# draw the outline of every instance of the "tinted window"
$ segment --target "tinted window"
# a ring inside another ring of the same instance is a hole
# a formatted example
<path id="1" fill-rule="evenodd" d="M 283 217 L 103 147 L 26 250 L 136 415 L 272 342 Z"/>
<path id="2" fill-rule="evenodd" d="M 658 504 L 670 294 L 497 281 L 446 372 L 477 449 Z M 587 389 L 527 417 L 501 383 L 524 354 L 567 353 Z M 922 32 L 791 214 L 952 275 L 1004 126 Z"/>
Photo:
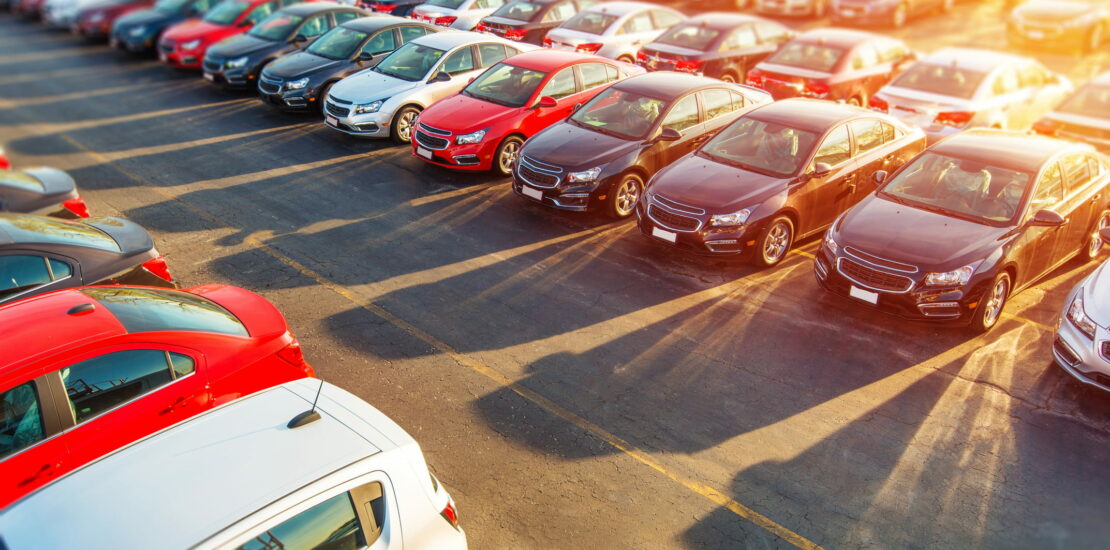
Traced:
<path id="1" fill-rule="evenodd" d="M 775 42 L 780 41 L 787 37 L 788 31 L 785 27 L 771 22 L 765 22 L 761 21 L 755 23 L 756 30 L 763 42 Z"/>
<path id="2" fill-rule="evenodd" d="M 472 5 L 471 9 L 492 9 L 497 8 L 505 4 L 502 0 L 478 0 Z"/>
<path id="3" fill-rule="evenodd" d="M 473 70 L 475 69 L 473 54 L 471 47 L 464 47 L 449 56 L 440 68 L 440 70 L 449 74 L 454 75 Z"/>
<path id="4" fill-rule="evenodd" d="M 48 283 L 52 281 L 46 258 L 39 256 L 18 255 L 14 256 L 0 256 L 0 300 Z"/>
<path id="5" fill-rule="evenodd" d="M 9 456 L 44 439 L 45 435 L 39 398 L 32 382 L 27 382 L 0 393 L 0 461 Z"/>
<path id="6" fill-rule="evenodd" d="M 482 67 L 488 67 L 504 59 L 508 56 L 503 45 L 490 43 L 478 44 L 479 57 L 480 56 Z"/>
<path id="7" fill-rule="evenodd" d="M 402 43 L 406 43 L 426 35 L 427 33 L 427 28 L 420 26 L 405 26 L 399 28 Z"/>
<path id="8" fill-rule="evenodd" d="M 193 359 L 188 356 L 171 352 L 167 352 L 175 379 L 182 377 L 195 372 L 195 363 Z"/>
<path id="9" fill-rule="evenodd" d="M 225 0 L 217 5 L 204 17 L 204 21 L 220 25 L 227 25 L 232 23 L 249 7 L 249 3 L 236 0 Z"/>
<path id="10" fill-rule="evenodd" d="M 627 34 L 649 32 L 655 30 L 655 27 L 649 12 L 643 12 L 633 16 L 622 25 L 621 30 L 621 34 Z"/>
<path id="11" fill-rule="evenodd" d="M 0 214 L 0 232 L 7 233 L 16 243 L 45 243 L 79 245 L 114 252 L 120 252 L 119 246 L 110 236 L 90 225 L 44 217 L 20 215 Z M 98 220 L 98 223 L 114 223 L 110 220 Z"/>
<path id="12" fill-rule="evenodd" d="M 53 259 L 49 259 L 48 262 L 53 280 L 63 279 L 72 275 L 71 267 L 67 263 Z"/>
<path id="13" fill-rule="evenodd" d="M 348 493 L 344 492 L 304 511 L 278 525 L 270 527 L 239 547 L 242 550 L 271 550 L 278 548 L 285 550 L 354 550 L 367 544 Z"/>
<path id="14" fill-rule="evenodd" d="M 310 45 L 306 50 L 310 53 L 331 59 L 348 59 L 354 54 L 356 50 L 367 38 L 367 33 L 350 29 L 345 27 L 338 27 L 326 33 Z M 392 41 L 392 32 L 388 31 L 381 34 L 387 34 Z"/>
<path id="15" fill-rule="evenodd" d="M 876 119 L 861 119 L 850 122 L 850 125 L 856 141 L 858 153 L 862 153 L 879 147 L 884 144 L 887 138 L 889 126 Z"/>
<path id="16" fill-rule="evenodd" d="M 1096 158 L 1092 157 L 1088 157 L 1088 169 L 1090 174 L 1092 178 L 1098 177 L 1102 172 L 1102 166 Z"/>
<path id="17" fill-rule="evenodd" d="M 358 18 L 362 15 L 357 12 L 348 12 L 339 12 L 335 13 L 336 26 L 351 20 Z"/>
<path id="18" fill-rule="evenodd" d="M 1038 87 L 1043 86 L 1046 82 L 1047 76 L 1044 69 L 1037 65 L 1033 64 L 1029 64 L 1021 68 L 1018 73 L 1019 86 L 1024 87 Z"/>
<path id="19" fill-rule="evenodd" d="M 565 29 L 577 31 L 590 34 L 602 34 L 611 25 L 616 21 L 617 16 L 591 11 L 578 13 L 559 26 Z"/>
<path id="20" fill-rule="evenodd" d="M 396 39 L 393 30 L 386 30 L 380 32 L 368 41 L 361 51 L 376 55 L 387 52 L 392 51 L 396 49 Z"/>
<path id="21" fill-rule="evenodd" d="M 1077 114 L 1087 116 L 1095 116 L 1101 118 L 1110 118 L 1110 86 L 1087 84 L 1066 100 L 1055 110 L 1059 112 Z"/>
<path id="22" fill-rule="evenodd" d="M 1033 211 L 1045 208 L 1050 208 L 1062 200 L 1063 194 L 1063 183 L 1061 170 L 1056 163 L 1052 163 L 1051 167 L 1045 171 L 1038 181 L 1036 192 L 1032 201 L 1032 207 Z"/>
<path id="23" fill-rule="evenodd" d="M 1076 154 L 1074 155 L 1069 155 L 1061 159 L 1060 164 L 1067 183 L 1068 190 L 1073 191 L 1086 185 L 1090 180 L 1090 176 L 1088 169 L 1087 158 L 1083 155 Z"/>
<path id="24" fill-rule="evenodd" d="M 276 2 L 267 2 L 269 3 L 262 4 L 255 8 L 250 14 L 247 19 L 251 24 L 256 23 L 264 19 L 273 13 L 276 8 L 277 4 Z"/>
<path id="25" fill-rule="evenodd" d="M 571 116 L 569 120 L 581 127 L 627 139 L 642 139 L 666 108 L 666 103 L 660 100 L 625 91 L 609 88 L 598 95 Z"/>
<path id="26" fill-rule="evenodd" d="M 785 177 L 798 173 L 816 142 L 819 136 L 811 132 L 799 130 L 771 122 L 766 122 L 748 117 L 742 117 L 713 137 L 701 150 L 700 154 L 718 162 L 738 167 L 742 169 L 774 176 Z"/>
<path id="27" fill-rule="evenodd" d="M 173 378 L 167 360 L 166 352 L 159 350 L 125 350 L 96 357 L 62 368 L 59 373 L 66 388 L 75 422 L 80 423 L 149 392 L 170 382 Z"/>
<path id="28" fill-rule="evenodd" d="M 654 25 L 655 29 L 666 29 L 682 21 L 682 17 L 671 12 L 663 10 L 652 10 L 652 14 L 654 21 Z"/>
<path id="29" fill-rule="evenodd" d="M 752 47 L 756 45 L 757 41 L 754 29 L 750 25 L 736 29 L 730 33 L 724 42 L 721 47 L 721 51 L 728 51 L 744 49 Z"/>
<path id="30" fill-rule="evenodd" d="M 911 66 L 894 80 L 891 85 L 897 87 L 954 97 L 971 98 L 979 88 L 985 77 L 986 73 L 948 65 L 935 64 L 918 62 Z"/>
<path id="31" fill-rule="evenodd" d="M 841 125 L 830 133 L 824 140 L 818 150 L 813 161 L 814 164 L 824 162 L 834 167 L 850 158 L 850 147 L 849 134 L 846 125 Z"/>
<path id="32" fill-rule="evenodd" d="M 383 484 L 376 482 L 371 482 L 350 490 L 351 498 L 355 505 L 356 513 L 361 510 L 362 514 L 360 520 L 361 527 L 368 543 L 375 541 L 379 536 L 387 520 Z M 367 524 L 361 521 L 366 520 Z"/>
<path id="33" fill-rule="evenodd" d="M 748 104 L 748 100 L 742 94 L 735 92 L 730 91 L 730 96 L 731 94 L 734 109 L 739 109 L 745 105 Z"/>
<path id="34" fill-rule="evenodd" d="M 743 105 L 733 105 L 733 95 L 729 90 L 712 89 L 701 92 L 703 106 L 705 107 L 707 120 L 728 113 Z"/>
<path id="35" fill-rule="evenodd" d="M 619 79 L 620 77 L 619 71 L 614 67 L 610 65 L 603 65 L 606 71 L 608 81 L 614 81 Z"/>
<path id="36" fill-rule="evenodd" d="M 882 188 L 880 195 L 892 195 L 898 201 L 921 205 L 926 208 L 949 212 L 956 216 L 965 217 L 990 225 L 1001 226 L 1013 219 L 1018 211 L 1031 178 L 1028 174 L 975 160 L 963 159 L 926 151 L 914 159 Z M 1057 190 L 1059 181 L 1057 173 Z"/>
<path id="37" fill-rule="evenodd" d="M 298 33 L 310 38 L 318 36 L 330 29 L 330 23 L 327 14 L 323 14 L 312 17 L 299 29 Z"/>
<path id="38" fill-rule="evenodd" d="M 426 5 L 444 7 L 451 9 L 458 9 L 466 0 L 430 0 Z"/>
<path id="39" fill-rule="evenodd" d="M 464 88 L 463 94 L 495 103 L 512 107 L 521 107 L 531 98 L 533 93 L 543 80 L 546 74 L 536 71 L 526 69 L 505 63 L 501 63 L 484 72 Z"/>
<path id="40" fill-rule="evenodd" d="M 171 330 L 209 332 L 237 336 L 248 336 L 247 330 L 240 321 L 229 312 L 214 302 L 193 294 L 170 290 L 122 287 L 83 288 L 83 293 L 96 300 L 113 314 L 129 333 Z"/>
<path id="41" fill-rule="evenodd" d="M 1017 91 L 1020 87 L 1016 72 L 1011 68 L 1004 68 L 995 78 L 992 87 L 992 92 L 996 95 L 1004 95 Z"/>
<path id="42" fill-rule="evenodd" d="M 542 6 L 534 3 L 521 1 L 517 2 L 511 2 L 504 5 L 491 15 L 521 21 L 530 21 L 541 10 Z"/>
<path id="43" fill-rule="evenodd" d="M 558 99 L 574 94 L 576 91 L 576 84 L 573 67 L 569 67 L 560 71 L 553 76 L 544 87 L 540 94 L 542 96 L 549 96 Z"/>
<path id="44" fill-rule="evenodd" d="M 698 112 L 697 101 L 693 94 L 684 98 L 675 104 L 664 120 L 662 127 L 676 130 L 680 132 L 697 124 L 698 122 Z"/>
<path id="45" fill-rule="evenodd" d="M 585 63 L 579 65 L 580 72 L 583 83 L 583 89 L 589 89 L 607 83 L 610 79 L 607 69 L 607 65 L 600 63 Z"/>
<path id="46" fill-rule="evenodd" d="M 830 72 L 836 66 L 845 52 L 841 49 L 817 43 L 811 43 L 794 41 L 786 44 L 779 50 L 768 58 L 767 62 L 777 64 L 803 68 L 817 71 Z"/>
<path id="47" fill-rule="evenodd" d="M 879 61 L 885 63 L 898 63 L 907 57 L 909 53 L 908 48 L 901 42 L 890 40 L 881 40 L 876 45 Z"/>
<path id="48" fill-rule="evenodd" d="M 435 64 L 446 52 L 424 46 L 414 42 L 403 45 L 384 59 L 371 70 L 405 80 L 412 81 L 421 80 Z"/>
<path id="49" fill-rule="evenodd" d="M 544 16 L 544 21 L 547 22 L 563 21 L 574 15 L 576 11 L 574 5 L 568 1 L 556 6 Z"/>
<path id="50" fill-rule="evenodd" d="M 674 26 L 659 37 L 656 42 L 663 44 L 683 47 L 701 51 L 706 51 L 716 38 L 720 35 L 719 31 L 703 27 L 697 24 L 684 24 Z"/>
<path id="51" fill-rule="evenodd" d="M 865 69 L 873 67 L 879 63 L 878 54 L 871 44 L 867 44 L 857 49 L 857 51 L 853 54 L 852 65 L 854 69 Z"/>
<path id="52" fill-rule="evenodd" d="M 303 17 L 278 13 L 273 15 L 251 29 L 248 33 L 249 35 L 273 41 L 284 40 L 303 19 Z"/>

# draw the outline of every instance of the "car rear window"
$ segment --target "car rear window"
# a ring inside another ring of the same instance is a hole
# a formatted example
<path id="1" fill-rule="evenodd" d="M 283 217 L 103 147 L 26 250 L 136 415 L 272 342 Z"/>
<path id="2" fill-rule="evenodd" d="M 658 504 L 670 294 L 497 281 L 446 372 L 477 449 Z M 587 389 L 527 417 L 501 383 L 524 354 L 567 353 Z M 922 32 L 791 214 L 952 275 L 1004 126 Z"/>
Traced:
<path id="1" fill-rule="evenodd" d="M 562 28 L 591 34 L 599 35 L 605 32 L 613 22 L 617 20 L 617 16 L 595 12 L 581 12 L 568 20 L 561 25 Z"/>
<path id="2" fill-rule="evenodd" d="M 121 252 L 118 243 L 107 234 L 92 226 L 83 223 L 36 216 L 6 214 L 0 216 L 0 232 L 5 233 L 16 243 L 62 244 L 90 247 L 113 252 Z"/>
<path id="3" fill-rule="evenodd" d="M 825 72 L 831 72 L 845 54 L 845 50 L 825 45 L 806 42 L 795 41 L 787 44 L 766 60 L 769 63 Z"/>
<path id="4" fill-rule="evenodd" d="M 43 191 L 44 189 L 40 181 L 22 172 L 7 170 L 0 170 L 0 185 L 4 185 L 39 192 Z"/>
<path id="5" fill-rule="evenodd" d="M 506 18 L 525 22 L 530 21 L 542 10 L 542 5 L 529 2 L 512 2 L 501 7 L 492 14 L 493 16 Z"/>
<path id="6" fill-rule="evenodd" d="M 985 78 L 987 73 L 949 65 L 926 63 L 916 63 L 910 67 L 891 83 L 891 86 L 947 96 L 962 98 L 972 98 Z"/>
<path id="7" fill-rule="evenodd" d="M 214 302 L 193 294 L 171 290 L 123 287 L 101 287 L 80 290 L 107 308 L 120 322 L 129 333 L 149 332 L 166 330 L 207 332 L 245 337 L 249 335 L 244 325 L 232 314 Z"/>
<path id="8" fill-rule="evenodd" d="M 700 51 L 706 51 L 714 40 L 720 35 L 720 31 L 709 29 L 695 23 L 674 26 L 654 41 L 657 43 L 687 48 Z"/>

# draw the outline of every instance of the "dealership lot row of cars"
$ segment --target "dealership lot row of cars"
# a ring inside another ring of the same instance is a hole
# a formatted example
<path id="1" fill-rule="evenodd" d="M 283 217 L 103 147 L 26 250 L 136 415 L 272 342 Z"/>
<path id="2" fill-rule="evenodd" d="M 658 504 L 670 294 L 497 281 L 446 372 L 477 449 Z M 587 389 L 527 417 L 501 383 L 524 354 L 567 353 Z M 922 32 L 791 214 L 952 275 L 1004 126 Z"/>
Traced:
<path id="1" fill-rule="evenodd" d="M 358 74 L 432 85 L 434 80 L 467 82 L 409 118 L 393 114 L 391 138 L 411 142 L 415 157 L 451 168 L 495 169 L 513 177 L 513 190 L 527 199 L 566 210 L 604 209 L 617 218 L 635 214 L 641 232 L 654 242 L 703 254 L 747 257 L 768 268 L 780 262 L 796 239 L 826 231 L 814 268 L 818 283 L 833 293 L 910 318 L 967 321 L 981 331 L 994 326 L 1008 297 L 1072 257 L 1094 258 L 1102 247 L 1099 231 L 1110 224 L 1105 202 L 1110 166 L 1090 145 L 1000 130 L 1035 126 L 1041 133 L 1081 135 L 1107 106 L 1105 78 L 1092 82 L 1054 114 L 1043 116 L 1071 90 L 1066 81 L 1029 60 L 1002 55 L 989 59 L 952 49 L 921 59 L 887 58 L 899 82 L 841 96 L 843 103 L 783 96 L 831 97 L 832 84 L 788 82 L 773 66 L 745 72 L 746 86 L 696 75 L 657 71 L 586 53 L 538 51 L 480 34 L 429 32 L 408 41 L 400 29 L 418 26 L 379 17 L 337 25 L 365 33 L 355 44 L 388 29 L 399 49 L 367 60 L 375 68 Z M 277 312 L 256 295 L 227 287 L 196 287 L 184 293 L 157 288 L 99 287 L 29 297 L 49 290 L 95 282 L 131 282 L 115 271 L 99 277 L 78 247 L 144 260 L 125 273 L 149 274 L 175 285 L 144 230 L 121 219 L 94 219 L 79 223 L 6 213 L 11 249 L 36 247 L 39 260 L 13 264 L 13 303 L 0 310 L 33 341 L 39 326 L 72 324 L 70 338 L 89 345 L 58 353 L 55 338 L 3 363 L 26 366 L 4 388 L 6 430 L 19 473 L 10 499 L 45 485 L 0 517 L 6 542 L 12 548 L 41 544 L 27 517 L 79 504 L 68 496 L 119 484 L 118 477 L 216 438 L 231 438 L 243 447 L 214 450 L 209 460 L 222 460 L 258 447 L 286 457 L 294 450 L 354 441 L 334 455 L 349 466 L 331 477 L 293 476 L 288 493 L 267 482 L 290 475 L 285 464 L 263 464 L 255 476 L 228 474 L 244 494 L 266 494 L 273 504 L 230 526 L 226 520 L 241 502 L 211 509 L 178 544 L 255 548 L 298 536 L 297 525 L 335 523 L 329 534 L 353 545 L 397 535 L 399 517 L 423 524 L 432 548 L 462 542 L 453 502 L 424 466 L 414 443 L 391 423 L 339 389 L 296 380 L 313 374 Z M 1069 372 L 1086 381 L 1106 385 L 1105 373 L 1082 370 L 1101 363 L 1100 269 L 1070 295 L 1055 353 Z M 858 32 L 826 31 L 824 37 L 782 39 L 778 66 L 814 62 L 838 64 L 894 44 Z M 53 200 L 19 209 L 79 216 L 74 186 L 52 184 L 46 171 L 10 171 L 25 189 L 38 187 Z M 133 440 L 231 400 L 234 405 L 194 418 L 47 486 L 57 477 Z M 332 109 L 365 105 L 342 96 L 340 84 L 323 91 L 324 116 L 344 116 Z M 98 532 L 99 522 L 93 517 L 55 540 L 57 547 Z M 275 15 L 325 12 L 332 18 L 350 8 L 301 4 Z M 1016 121 L 975 117 L 994 105 L 1010 106 Z M 931 111 L 944 103 L 926 95 L 963 98 L 964 111 Z M 316 422 L 297 424 L 298 414 L 323 395 Z M 40 468 L 37 452 L 60 440 L 67 446 Z M 83 334 L 84 329 L 113 323 L 123 327 L 115 334 Z M 167 341 L 156 350 L 131 345 L 153 334 Z M 125 413 L 146 422 L 140 427 L 112 428 Z M 470 63 L 439 72 L 459 51 L 469 54 Z M 384 479 L 374 473 L 412 468 L 416 474 Z M 228 343 L 258 348 L 252 362 Z M 134 513 L 162 514 L 169 509 L 135 505 Z M 441 51 L 430 63 L 416 49 Z M 89 437 L 110 429 L 119 439 Z M 146 492 L 123 495 L 141 504 Z M 230 355 L 248 366 L 220 363 Z M 205 487 L 184 487 L 200 499 Z M 1029 103 L 1055 93 L 1043 106 Z M 156 483 L 158 469 L 144 473 Z"/>

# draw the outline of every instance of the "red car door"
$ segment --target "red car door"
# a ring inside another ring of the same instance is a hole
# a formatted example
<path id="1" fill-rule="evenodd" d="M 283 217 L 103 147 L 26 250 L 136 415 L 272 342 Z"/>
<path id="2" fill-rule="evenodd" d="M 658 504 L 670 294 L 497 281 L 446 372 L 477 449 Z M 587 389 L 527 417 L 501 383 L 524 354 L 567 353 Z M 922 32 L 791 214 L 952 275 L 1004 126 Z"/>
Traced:
<path id="1" fill-rule="evenodd" d="M 563 69 L 552 75 L 538 93 L 534 101 L 538 101 L 540 98 L 549 97 L 556 100 L 556 105 L 548 107 L 538 106 L 532 109 L 522 122 L 520 128 L 529 136 L 569 116 L 577 103 L 580 94 L 573 65 Z"/>
<path id="2" fill-rule="evenodd" d="M 57 387 L 50 387 L 46 376 L 6 382 L 0 391 L 0 508 L 58 477 L 68 468 L 69 460 L 65 438 L 57 436 L 61 428 L 56 409 L 54 395 L 57 391 Z"/>

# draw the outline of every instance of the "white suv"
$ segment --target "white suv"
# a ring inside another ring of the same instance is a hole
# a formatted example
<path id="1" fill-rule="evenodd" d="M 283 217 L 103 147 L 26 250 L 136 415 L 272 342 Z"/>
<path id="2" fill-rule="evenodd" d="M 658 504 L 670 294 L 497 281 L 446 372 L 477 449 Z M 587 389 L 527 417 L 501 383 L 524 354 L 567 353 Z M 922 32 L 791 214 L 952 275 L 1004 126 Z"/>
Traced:
<path id="1" fill-rule="evenodd" d="M 0 513 L 1 546 L 9 550 L 183 548 L 231 548 L 247 550 L 278 548 L 368 548 L 372 550 L 465 549 L 467 545 L 450 496 L 429 472 L 418 444 L 389 418 L 351 394 L 314 379 L 302 379 L 245 397 L 176 425 L 89 464 L 27 496 Z M 314 415 L 304 415 L 320 391 Z M 65 517 L 64 529 L 57 526 L 56 517 Z"/>

